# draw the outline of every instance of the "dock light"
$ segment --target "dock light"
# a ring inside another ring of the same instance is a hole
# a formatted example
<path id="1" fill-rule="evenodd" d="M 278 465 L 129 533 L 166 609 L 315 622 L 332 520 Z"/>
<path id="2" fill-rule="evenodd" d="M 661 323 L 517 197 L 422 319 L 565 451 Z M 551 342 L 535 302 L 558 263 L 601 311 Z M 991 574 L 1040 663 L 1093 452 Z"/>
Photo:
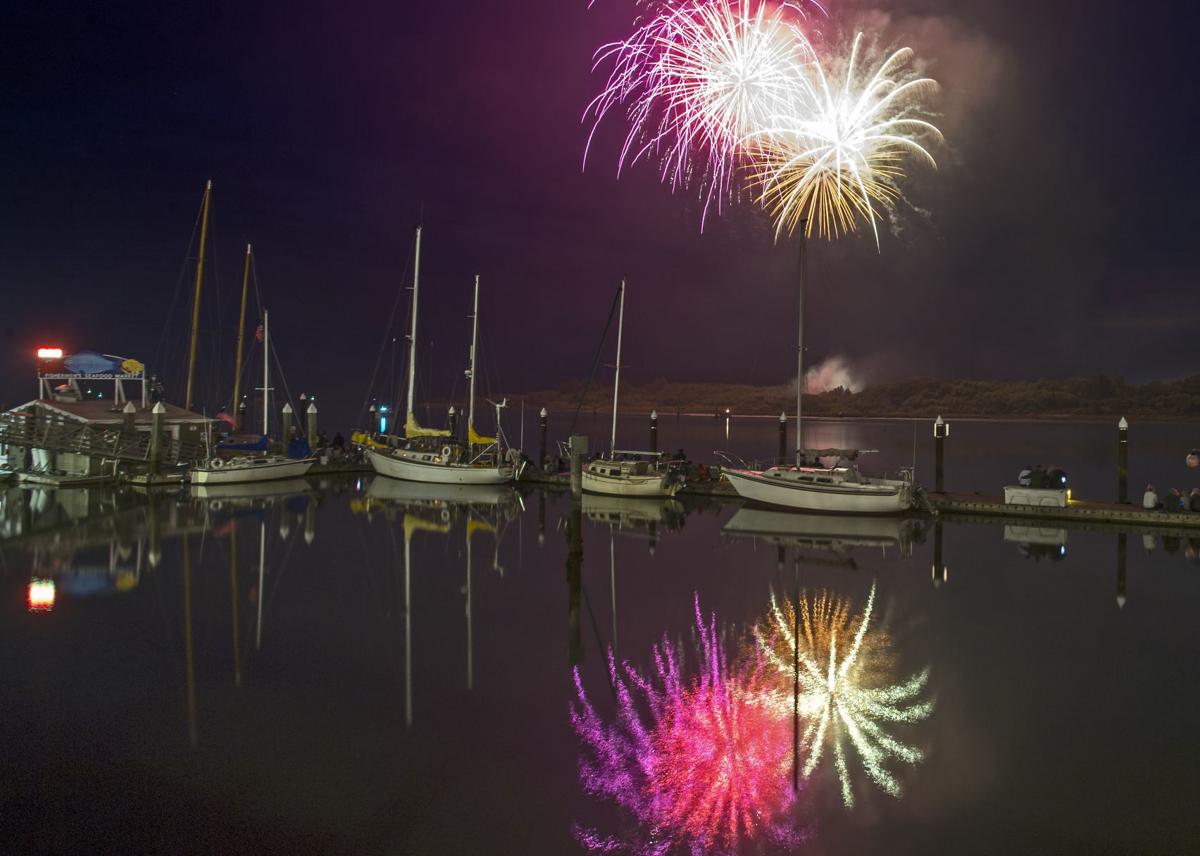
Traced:
<path id="1" fill-rule="evenodd" d="M 56 347 L 37 348 L 37 355 L 38 359 L 45 360 L 61 359 L 63 356 L 63 349 Z"/>
<path id="2" fill-rule="evenodd" d="M 54 580 L 44 580 L 35 578 L 29 582 L 27 596 L 29 612 L 48 612 L 53 608 L 56 598 L 56 586 Z"/>

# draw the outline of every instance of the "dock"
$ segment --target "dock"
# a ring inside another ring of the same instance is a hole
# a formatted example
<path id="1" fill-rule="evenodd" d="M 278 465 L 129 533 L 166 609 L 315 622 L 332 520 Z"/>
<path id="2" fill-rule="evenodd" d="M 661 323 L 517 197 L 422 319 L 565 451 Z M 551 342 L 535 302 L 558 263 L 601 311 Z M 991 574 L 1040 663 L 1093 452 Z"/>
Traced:
<path id="1" fill-rule="evenodd" d="M 1107 524 L 1126 524 L 1141 527 L 1165 528 L 1191 531 L 1200 530 L 1200 514 L 1178 511 L 1148 510 L 1134 504 L 1070 499 L 1066 507 L 1006 504 L 1000 496 L 929 492 L 927 497 L 930 508 L 935 514 L 951 517 L 998 518 L 1015 518 L 1028 520 Z"/>

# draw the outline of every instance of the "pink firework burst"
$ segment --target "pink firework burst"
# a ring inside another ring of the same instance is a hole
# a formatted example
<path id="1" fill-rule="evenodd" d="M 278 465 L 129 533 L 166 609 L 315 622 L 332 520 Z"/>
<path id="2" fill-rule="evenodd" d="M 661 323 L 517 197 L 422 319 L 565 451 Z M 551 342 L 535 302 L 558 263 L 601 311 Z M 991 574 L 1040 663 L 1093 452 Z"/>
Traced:
<path id="1" fill-rule="evenodd" d="M 577 830 L 578 839 L 592 851 L 660 854 L 682 849 L 695 853 L 731 853 L 748 840 L 789 847 L 803 838 L 791 823 L 793 746 L 793 722 L 772 705 L 762 662 L 756 658 L 732 669 L 716 630 L 715 615 L 705 624 L 696 599 L 696 673 L 687 676 L 684 652 L 665 639 L 654 648 L 654 671 L 645 675 L 626 661 L 619 667 L 610 659 L 610 675 L 618 704 L 614 720 L 606 723 L 587 698 L 577 669 L 575 675 L 579 703 L 572 708 L 572 722 L 584 746 L 578 770 L 585 791 L 614 801 L 632 814 L 640 830 L 627 840 L 605 837 L 589 830 Z"/>
<path id="2" fill-rule="evenodd" d="M 594 120 L 584 155 L 585 164 L 597 127 L 609 113 L 624 112 L 629 127 L 619 155 L 617 172 L 643 158 L 657 159 L 661 180 L 675 189 L 696 186 L 704 203 L 704 217 L 714 198 L 717 204 L 734 193 L 734 177 L 746 158 L 746 141 L 782 112 L 801 88 L 805 65 L 813 51 L 799 25 L 805 14 L 796 2 L 763 0 L 686 0 L 652 5 L 643 22 L 629 38 L 603 46 L 596 52 L 594 70 L 612 64 L 604 87 L 584 112 Z"/>

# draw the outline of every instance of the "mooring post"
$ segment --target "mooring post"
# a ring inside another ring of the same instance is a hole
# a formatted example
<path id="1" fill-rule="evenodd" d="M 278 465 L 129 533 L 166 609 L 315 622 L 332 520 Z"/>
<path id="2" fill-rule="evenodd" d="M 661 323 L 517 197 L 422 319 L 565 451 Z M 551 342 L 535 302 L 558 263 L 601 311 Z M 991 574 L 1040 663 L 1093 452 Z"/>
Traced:
<path id="1" fill-rule="evenodd" d="M 314 401 L 311 399 L 306 412 L 306 422 L 307 438 L 311 449 L 316 450 L 317 446 L 318 422 L 318 411 Z"/>
<path id="2" fill-rule="evenodd" d="M 245 398 L 238 403 L 237 412 L 237 428 L 239 433 L 244 432 L 247 412 L 247 406 Z"/>
<path id="3" fill-rule="evenodd" d="M 165 412 L 162 402 L 157 402 L 152 410 L 151 433 L 149 449 L 150 469 L 151 474 L 158 474 L 162 457 L 162 452 Z"/>
<path id="4" fill-rule="evenodd" d="M 1124 503 L 1128 502 L 1128 423 L 1125 417 L 1121 417 L 1118 423 L 1118 503 Z"/>
<path id="5" fill-rule="evenodd" d="M 123 420 L 122 431 L 127 437 L 132 436 L 135 430 L 135 423 L 136 409 L 132 402 L 127 402 L 122 410 Z"/>
<path id="6" fill-rule="evenodd" d="M 379 433 L 379 414 L 378 409 L 375 404 L 372 404 L 369 409 L 369 417 L 370 433 L 374 435 Z"/>
<path id="7" fill-rule="evenodd" d="M 1127 537 L 1126 533 L 1118 533 L 1117 552 L 1117 596 L 1116 601 L 1119 608 L 1123 609 L 1126 602 L 1126 571 Z"/>
<path id="8" fill-rule="evenodd" d="M 453 405 L 450 405 L 448 412 L 448 427 L 451 437 L 456 438 L 457 434 L 458 413 Z"/>
<path id="9" fill-rule="evenodd" d="M 950 429 L 949 423 L 944 421 L 940 413 L 934 422 L 935 454 L 935 492 L 944 493 L 944 444 Z"/>
<path id="10" fill-rule="evenodd" d="M 781 412 L 779 418 L 779 424 L 778 455 L 777 464 L 784 465 L 789 461 L 789 456 L 787 452 L 787 417 L 786 412 Z"/>
<path id="11" fill-rule="evenodd" d="M 542 406 L 539 416 L 539 468 L 545 469 L 547 465 L 547 434 L 548 412 L 546 408 Z"/>
<path id="12" fill-rule="evenodd" d="M 281 439 L 282 446 L 286 450 L 288 444 L 291 438 L 293 410 L 290 403 L 285 403 L 282 408 Z"/>
<path id="13" fill-rule="evenodd" d="M 651 411 L 650 418 L 650 451 L 654 452 L 658 452 L 658 415 L 655 409 Z"/>
<path id="14" fill-rule="evenodd" d="M 570 439 L 570 481 L 572 497 L 579 499 L 582 494 L 582 474 L 583 464 L 588 452 L 588 438 L 584 435 L 572 435 Z"/>

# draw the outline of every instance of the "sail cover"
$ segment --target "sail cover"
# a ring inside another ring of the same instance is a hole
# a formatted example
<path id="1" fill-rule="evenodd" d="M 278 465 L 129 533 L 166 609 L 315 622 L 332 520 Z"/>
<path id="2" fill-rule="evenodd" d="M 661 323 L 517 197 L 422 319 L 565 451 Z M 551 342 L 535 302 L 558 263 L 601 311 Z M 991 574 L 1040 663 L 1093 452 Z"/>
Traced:
<path id="1" fill-rule="evenodd" d="M 472 445 L 492 445 L 497 443 L 496 437 L 488 437 L 477 434 L 472 424 L 468 430 L 469 443 Z"/>
<path id="2" fill-rule="evenodd" d="M 409 412 L 407 416 L 407 420 L 405 424 L 405 435 L 408 438 L 423 437 L 449 437 L 450 433 L 448 430 L 425 428 L 418 424 L 413 413 Z"/>

